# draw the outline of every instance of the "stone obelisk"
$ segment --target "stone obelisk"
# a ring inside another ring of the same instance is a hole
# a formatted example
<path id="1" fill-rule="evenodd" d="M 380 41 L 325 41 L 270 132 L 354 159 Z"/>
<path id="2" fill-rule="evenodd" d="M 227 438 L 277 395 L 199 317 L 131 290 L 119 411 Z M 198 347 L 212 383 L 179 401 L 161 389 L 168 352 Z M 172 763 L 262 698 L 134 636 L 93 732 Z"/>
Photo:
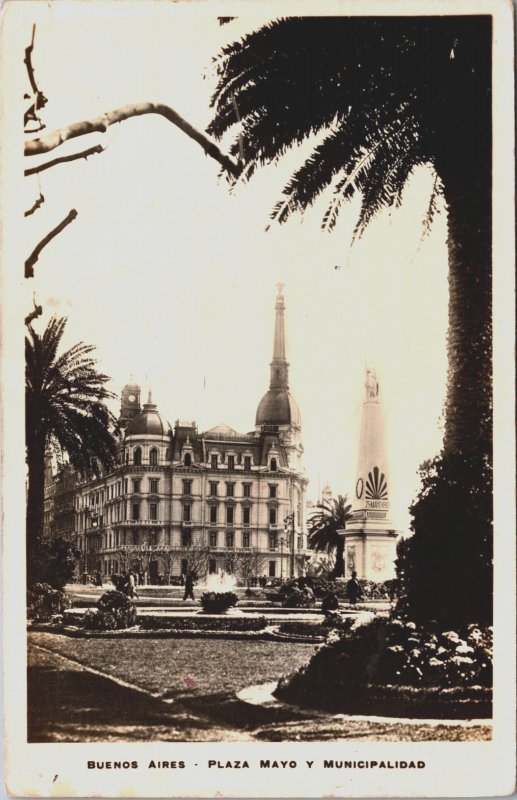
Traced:
<path id="1" fill-rule="evenodd" d="M 352 506 L 353 516 L 342 533 L 345 539 L 344 553 L 345 567 L 345 578 L 350 578 L 352 571 L 357 571 L 357 577 L 377 581 L 381 581 L 395 577 L 394 561 L 396 556 L 396 545 L 397 533 L 389 519 L 390 501 L 390 486 L 389 469 L 386 453 L 382 407 L 379 397 L 379 385 L 374 369 L 368 368 L 366 372 L 365 389 L 359 445 L 357 475 Z"/>

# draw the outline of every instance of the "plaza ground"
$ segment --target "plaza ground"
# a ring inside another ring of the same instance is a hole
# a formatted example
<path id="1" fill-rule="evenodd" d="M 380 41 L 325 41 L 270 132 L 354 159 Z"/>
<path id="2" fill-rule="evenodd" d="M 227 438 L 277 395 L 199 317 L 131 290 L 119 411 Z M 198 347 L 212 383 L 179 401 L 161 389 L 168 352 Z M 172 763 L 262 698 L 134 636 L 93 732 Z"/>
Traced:
<path id="1" fill-rule="evenodd" d="M 236 697 L 237 691 L 253 684 L 274 681 L 307 662 L 314 651 L 314 645 L 290 642 L 232 641 L 221 639 L 198 639 L 76 638 L 54 633 L 32 631 L 28 634 L 29 646 L 28 677 L 28 737 L 30 742 L 191 741 L 363 741 L 470 741 L 491 739 L 491 725 L 486 722 L 470 724 L 391 721 L 387 719 L 333 715 L 285 705 L 251 705 Z"/>

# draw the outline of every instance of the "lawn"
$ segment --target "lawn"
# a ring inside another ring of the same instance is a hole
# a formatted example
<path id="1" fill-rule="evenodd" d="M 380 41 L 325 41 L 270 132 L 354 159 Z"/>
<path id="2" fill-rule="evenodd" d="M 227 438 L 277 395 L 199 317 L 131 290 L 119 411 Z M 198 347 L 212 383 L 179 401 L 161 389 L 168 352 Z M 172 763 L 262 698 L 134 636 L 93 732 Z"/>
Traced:
<path id="1" fill-rule="evenodd" d="M 30 641 L 76 660 L 152 692 L 162 694 L 193 693 L 210 694 L 225 691 L 236 691 L 251 684 L 272 681 L 306 663 L 314 652 L 314 644 L 309 644 L 257 641 L 235 641 L 211 639 L 194 640 L 190 639 L 80 639 L 46 633 L 30 633 Z"/>

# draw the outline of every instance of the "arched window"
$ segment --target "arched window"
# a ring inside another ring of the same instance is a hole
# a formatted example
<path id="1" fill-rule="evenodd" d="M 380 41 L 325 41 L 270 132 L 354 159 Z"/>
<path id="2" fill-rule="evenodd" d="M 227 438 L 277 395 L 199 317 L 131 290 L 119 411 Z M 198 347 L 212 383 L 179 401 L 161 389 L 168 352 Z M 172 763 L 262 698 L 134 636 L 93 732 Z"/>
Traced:
<path id="1" fill-rule="evenodd" d="M 192 458 L 190 453 L 186 453 L 184 457 L 184 466 L 189 467 L 193 466 L 192 465 Z"/>
<path id="2" fill-rule="evenodd" d="M 150 465 L 155 466 L 158 464 L 158 452 L 156 448 L 152 448 L 150 451 L 149 457 L 149 461 Z"/>
<path id="3" fill-rule="evenodd" d="M 140 447 L 136 447 L 133 453 L 133 463 L 136 465 L 141 465 L 142 456 L 142 452 Z"/>
<path id="4" fill-rule="evenodd" d="M 273 471 L 277 471 L 277 460 L 274 458 L 272 458 L 270 464 L 270 470 Z"/>

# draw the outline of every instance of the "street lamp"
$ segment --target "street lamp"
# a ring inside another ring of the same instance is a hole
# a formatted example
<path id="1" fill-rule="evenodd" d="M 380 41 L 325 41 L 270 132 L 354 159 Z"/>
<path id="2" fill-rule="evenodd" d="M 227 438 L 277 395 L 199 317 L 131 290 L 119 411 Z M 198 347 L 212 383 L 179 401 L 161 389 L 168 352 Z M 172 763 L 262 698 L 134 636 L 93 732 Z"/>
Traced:
<path id="1" fill-rule="evenodd" d="M 283 582 L 283 547 L 289 543 L 282 537 L 281 536 L 279 543 L 280 543 L 281 561 L 281 573 L 280 578 L 282 584 Z"/>
<path id="2" fill-rule="evenodd" d="M 285 535 L 287 540 L 287 544 L 291 547 L 290 570 L 290 575 L 291 579 L 294 578 L 294 552 L 295 548 L 294 535 L 294 511 L 284 518 L 284 527 Z"/>

